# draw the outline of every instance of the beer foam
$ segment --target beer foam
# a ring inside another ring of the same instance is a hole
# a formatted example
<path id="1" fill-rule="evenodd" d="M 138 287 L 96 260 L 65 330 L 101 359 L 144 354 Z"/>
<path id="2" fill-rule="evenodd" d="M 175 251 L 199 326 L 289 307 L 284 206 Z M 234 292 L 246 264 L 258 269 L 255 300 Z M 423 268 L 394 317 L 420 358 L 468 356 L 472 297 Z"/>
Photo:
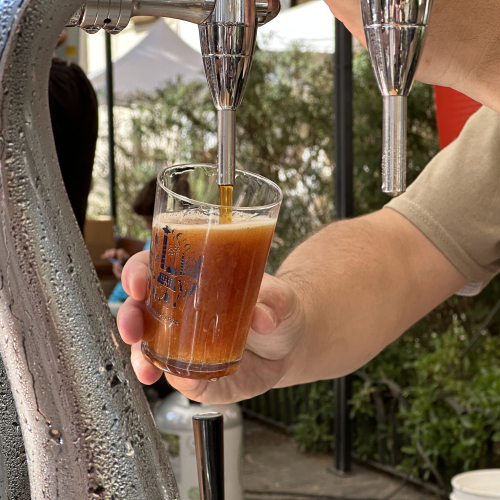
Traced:
<path id="1" fill-rule="evenodd" d="M 153 228 L 160 228 L 165 225 L 169 225 L 179 230 L 183 228 L 187 229 L 195 227 L 200 228 L 205 227 L 211 230 L 218 228 L 220 230 L 240 230 L 244 228 L 252 228 L 268 226 L 274 226 L 276 223 L 276 219 L 271 219 L 262 215 L 256 216 L 253 214 L 249 214 L 237 212 L 233 212 L 232 223 L 220 224 L 218 214 L 212 214 L 208 215 L 198 212 L 188 212 L 184 213 L 174 212 L 172 213 L 163 213 L 155 216 L 153 223 Z"/>

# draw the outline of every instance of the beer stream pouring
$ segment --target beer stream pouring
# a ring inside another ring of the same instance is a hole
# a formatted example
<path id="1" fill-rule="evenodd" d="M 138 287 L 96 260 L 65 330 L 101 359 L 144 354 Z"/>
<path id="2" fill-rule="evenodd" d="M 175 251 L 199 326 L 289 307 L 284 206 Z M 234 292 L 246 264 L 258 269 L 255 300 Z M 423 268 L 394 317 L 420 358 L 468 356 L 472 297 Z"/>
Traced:
<path id="1" fill-rule="evenodd" d="M 103 0 L 91 0 L 79 9 L 71 19 L 69 25 L 79 27 L 89 33 L 95 33 L 102 28 L 112 34 L 118 33 L 124 29 L 133 16 L 157 16 L 174 18 L 198 24 L 203 61 L 207 80 L 218 115 L 218 185 L 223 186 L 233 186 L 235 177 L 235 156 L 236 110 L 241 103 L 249 75 L 256 44 L 257 27 L 265 24 L 278 15 L 280 8 L 280 0 Z"/>
<path id="2" fill-rule="evenodd" d="M 383 98 L 382 190 L 389 195 L 396 196 L 406 191 L 407 129 L 407 99 L 411 89 L 424 40 L 432 0 L 361 0 L 362 15 L 367 44 L 376 78 Z"/>

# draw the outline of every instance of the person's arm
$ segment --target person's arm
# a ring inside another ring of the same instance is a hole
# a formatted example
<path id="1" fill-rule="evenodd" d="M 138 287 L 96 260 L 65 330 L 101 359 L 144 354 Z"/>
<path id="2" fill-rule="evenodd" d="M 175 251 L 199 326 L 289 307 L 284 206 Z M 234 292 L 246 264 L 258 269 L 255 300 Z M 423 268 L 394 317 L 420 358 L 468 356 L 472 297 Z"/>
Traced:
<path id="1" fill-rule="evenodd" d="M 473 2 L 466 0 L 434 0 L 424 47 L 416 75 L 416 79 L 425 83 L 440 85 L 454 88 L 500 113 L 500 31 L 497 26 L 500 15 L 500 2 L 496 0 L 480 0 Z M 362 44 L 366 45 L 363 29 L 359 0 L 325 0 L 334 15 L 338 17 Z"/>
<path id="2" fill-rule="evenodd" d="M 465 285 L 468 281 L 425 236 L 401 215 L 390 209 L 384 209 L 368 216 L 334 224 L 324 229 L 294 250 L 279 269 L 277 276 L 290 285 L 296 292 L 304 309 L 306 319 L 301 340 L 285 361 L 284 375 L 277 386 L 283 386 L 343 376 L 364 365 L 417 321 L 446 299 Z"/>
<path id="3" fill-rule="evenodd" d="M 167 375 L 168 382 L 191 399 L 204 402 L 223 403 L 249 398 L 273 388 L 341 376 L 359 368 L 405 331 L 412 324 L 468 282 L 422 233 L 402 216 L 389 208 L 364 217 L 330 225 L 302 244 L 287 258 L 277 274 L 278 278 L 265 277 L 260 293 L 252 327 L 241 366 L 235 374 L 212 383 L 183 379 Z M 149 363 L 140 353 L 140 342 L 143 332 L 142 316 L 146 291 L 147 255 L 143 252 L 131 258 L 125 267 L 122 279 L 125 289 L 131 296 L 119 312 L 118 325 L 124 341 L 132 345 L 132 361 L 139 380 L 151 384 L 161 376 L 161 371 Z"/>
<path id="4" fill-rule="evenodd" d="M 112 248 L 107 250 L 101 255 L 101 259 L 107 260 L 112 263 L 112 267 L 113 273 L 117 279 L 121 279 L 123 267 L 130 256 L 124 249 L 120 248 Z"/>

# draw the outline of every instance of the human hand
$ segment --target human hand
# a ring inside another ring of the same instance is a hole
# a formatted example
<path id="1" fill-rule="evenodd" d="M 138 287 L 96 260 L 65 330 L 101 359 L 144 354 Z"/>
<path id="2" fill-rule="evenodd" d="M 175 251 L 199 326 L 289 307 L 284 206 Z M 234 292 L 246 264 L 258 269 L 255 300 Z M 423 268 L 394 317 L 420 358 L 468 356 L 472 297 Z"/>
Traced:
<path id="1" fill-rule="evenodd" d="M 466 0 L 434 0 L 424 45 L 415 79 L 425 83 L 450 87 L 463 93 L 500 113 L 500 95 L 498 88 L 500 81 L 500 31 L 496 28 L 497 20 L 500 16 L 500 3 L 496 0 L 479 0 L 473 4 Z M 325 0 L 331 11 L 363 45 L 366 45 L 363 27 L 359 0 Z"/>
<path id="2" fill-rule="evenodd" d="M 304 329 L 305 317 L 303 307 L 294 291 L 286 282 L 265 274 L 263 281 L 241 365 L 236 373 L 215 382 L 201 381 L 185 379 L 165 374 L 170 384 L 192 400 L 213 403 L 227 403 L 247 399 L 262 393 L 276 386 L 284 375 L 287 357 L 291 354 L 301 337 Z M 127 262 L 122 275 L 122 284 L 129 297 L 118 312 L 117 325 L 123 340 L 132 346 L 132 363 L 138 379 L 145 384 L 151 384 L 160 378 L 163 372 L 151 364 L 141 353 L 141 341 L 144 331 L 143 317 L 147 290 L 147 283 L 149 251 L 137 253 Z"/>
<path id="3" fill-rule="evenodd" d="M 124 264 L 126 263 L 130 256 L 125 250 L 120 248 L 116 249 L 112 248 L 113 249 L 107 249 L 101 256 L 102 259 L 107 260 L 113 260 L 117 262 L 112 262 L 112 267 L 113 273 L 117 279 L 121 279 Z"/>

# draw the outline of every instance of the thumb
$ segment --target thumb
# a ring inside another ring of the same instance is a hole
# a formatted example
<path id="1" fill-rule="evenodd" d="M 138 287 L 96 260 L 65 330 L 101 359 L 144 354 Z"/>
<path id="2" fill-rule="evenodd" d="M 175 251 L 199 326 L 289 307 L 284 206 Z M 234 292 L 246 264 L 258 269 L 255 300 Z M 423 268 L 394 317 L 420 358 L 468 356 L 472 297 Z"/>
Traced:
<path id="1" fill-rule="evenodd" d="M 251 329 L 246 347 L 265 359 L 281 359 L 289 353 L 294 348 L 302 333 L 304 325 L 304 314 L 302 306 L 292 287 L 284 281 L 269 275 L 264 275 L 257 304 L 255 308 Z"/>
<path id="2" fill-rule="evenodd" d="M 255 309 L 252 324 L 252 329 L 257 333 L 264 335 L 272 333 L 281 323 L 292 315 L 297 305 L 298 300 L 295 294 L 289 285 L 278 278 L 265 274 L 263 278 L 259 295 Z"/>

